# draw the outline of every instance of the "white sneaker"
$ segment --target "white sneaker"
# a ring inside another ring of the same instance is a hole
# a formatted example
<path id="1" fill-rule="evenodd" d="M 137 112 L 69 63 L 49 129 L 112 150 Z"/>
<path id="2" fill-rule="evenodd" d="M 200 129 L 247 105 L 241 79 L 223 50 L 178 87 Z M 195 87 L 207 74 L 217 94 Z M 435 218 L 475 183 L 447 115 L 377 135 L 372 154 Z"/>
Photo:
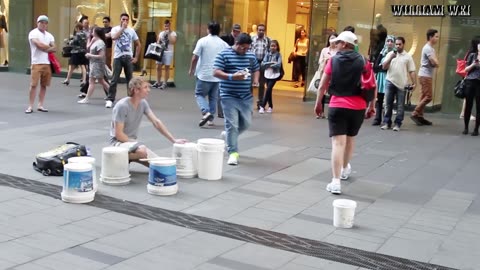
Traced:
<path id="1" fill-rule="evenodd" d="M 112 108 L 113 104 L 113 102 L 109 100 L 107 100 L 105 106 L 107 108 Z"/>
<path id="2" fill-rule="evenodd" d="M 259 112 L 259 114 L 264 114 L 265 112 L 264 108 L 262 107 L 260 107 Z"/>
<path id="3" fill-rule="evenodd" d="M 268 108 L 266 112 L 268 113 L 272 113 L 273 111 L 273 109 L 272 108 Z"/>
<path id="4" fill-rule="evenodd" d="M 350 163 L 349 163 L 346 168 L 342 168 L 341 173 L 340 179 L 343 180 L 348 180 L 349 177 L 351 173 L 351 167 Z"/>
<path id="5" fill-rule="evenodd" d="M 393 129 L 393 131 L 398 131 L 396 132 L 400 131 L 400 127 L 397 125 L 395 125 Z"/>
<path id="6" fill-rule="evenodd" d="M 89 103 L 89 99 L 88 98 L 84 98 L 84 99 L 77 101 L 77 103 L 82 104 L 88 104 Z"/>
<path id="7" fill-rule="evenodd" d="M 212 121 L 207 121 L 207 125 L 210 126 L 214 126 L 214 122 Z"/>
<path id="8" fill-rule="evenodd" d="M 326 186 L 326 190 L 332 193 L 333 194 L 341 194 L 341 185 L 333 182 L 333 181 Z"/>
<path id="9" fill-rule="evenodd" d="M 239 154 L 236 152 L 234 152 L 229 155 L 229 158 L 227 162 L 228 165 L 238 165 Z"/>
<path id="10" fill-rule="evenodd" d="M 222 131 L 220 135 L 220 138 L 225 141 L 226 141 L 226 131 Z"/>

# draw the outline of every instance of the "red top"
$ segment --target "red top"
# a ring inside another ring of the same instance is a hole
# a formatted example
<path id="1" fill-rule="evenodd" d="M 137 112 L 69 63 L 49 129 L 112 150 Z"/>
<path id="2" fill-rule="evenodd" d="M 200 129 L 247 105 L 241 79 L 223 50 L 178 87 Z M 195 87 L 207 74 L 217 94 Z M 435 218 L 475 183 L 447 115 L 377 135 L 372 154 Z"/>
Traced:
<path id="1" fill-rule="evenodd" d="M 329 107 L 334 108 L 343 108 L 355 110 L 362 110 L 366 109 L 367 104 L 364 98 L 360 96 L 336 96 L 332 95 L 330 99 Z M 324 72 L 328 75 L 332 76 L 332 63 L 331 65 L 332 58 L 330 58 L 327 63 L 324 69 Z M 368 62 L 365 64 L 369 64 Z M 364 69 L 366 69 L 365 66 Z"/>

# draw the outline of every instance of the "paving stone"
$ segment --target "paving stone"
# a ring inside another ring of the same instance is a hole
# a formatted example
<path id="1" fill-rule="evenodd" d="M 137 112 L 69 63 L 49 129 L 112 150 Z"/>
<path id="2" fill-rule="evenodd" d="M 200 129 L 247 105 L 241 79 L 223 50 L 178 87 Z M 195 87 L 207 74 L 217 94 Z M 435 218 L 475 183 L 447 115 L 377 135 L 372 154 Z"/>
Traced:
<path id="1" fill-rule="evenodd" d="M 125 258 L 119 257 L 106 253 L 96 250 L 87 248 L 83 246 L 78 246 L 65 250 L 65 252 L 81 257 L 85 258 L 105 264 L 109 265 L 113 265 L 122 261 L 126 259 Z"/>
<path id="2" fill-rule="evenodd" d="M 285 213 L 290 214 L 297 214 L 303 211 L 309 207 L 310 207 L 310 205 L 305 203 L 289 201 L 281 200 L 277 198 L 272 198 L 259 203 L 255 206 L 255 207 L 272 211 L 276 211 Z"/>
<path id="3" fill-rule="evenodd" d="M 242 157 L 246 156 L 261 159 L 266 159 L 271 157 L 277 154 L 290 150 L 290 149 L 291 148 L 282 146 L 269 144 L 265 144 L 254 148 L 252 148 L 246 151 L 242 152 Z"/>
<path id="4" fill-rule="evenodd" d="M 289 263 L 311 267 L 315 269 L 319 269 L 326 270 L 330 269 L 341 270 L 353 270 L 358 268 L 358 267 L 350 265 L 340 263 L 333 261 L 326 260 L 314 257 L 302 255 L 300 255 L 294 259 Z M 338 254 L 338 256 L 346 256 L 343 254 Z"/>
<path id="5" fill-rule="evenodd" d="M 97 241 L 91 241 L 79 246 L 79 247 L 83 247 L 87 249 L 96 251 L 102 253 L 108 254 L 119 258 L 129 258 L 134 256 L 138 254 L 137 253 L 112 246 L 112 245 L 100 243 Z"/>
<path id="6" fill-rule="evenodd" d="M 291 188 L 291 186 L 283 184 L 264 181 L 258 180 L 260 181 L 254 181 L 252 182 L 235 189 L 234 191 L 241 192 L 250 191 L 265 193 L 271 195 L 267 197 L 269 197 L 282 192 L 290 188 Z"/>
<path id="7" fill-rule="evenodd" d="M 335 227 L 332 225 L 321 224 L 315 222 L 298 219 L 295 217 L 290 219 L 278 226 L 273 229 L 275 231 L 291 235 L 293 235 L 310 239 L 319 240 L 319 241 L 323 239 L 328 235 L 335 231 Z"/>
<path id="8" fill-rule="evenodd" d="M 268 178 L 275 179 L 297 183 L 302 182 L 312 177 L 317 174 L 330 170 L 330 163 L 331 162 L 315 158 L 311 158 L 304 161 L 283 170 L 277 172 L 268 176 Z"/>
<path id="9" fill-rule="evenodd" d="M 3 260 L 0 260 L 0 269 L 12 269 L 11 267 L 15 266 L 16 265 L 15 263 Z"/>
<path id="10" fill-rule="evenodd" d="M 48 253 L 40 249 L 34 248 L 24 245 L 10 241 L 6 242 L 0 243 L 0 261 L 2 260 L 13 263 L 20 264 L 28 262 L 37 258 L 43 257 L 48 254 Z"/>
<path id="11" fill-rule="evenodd" d="M 177 239 L 194 232 L 191 230 L 175 226 L 152 221 L 118 233 L 95 240 L 94 242 L 101 244 L 110 245 L 120 249 L 137 253 L 143 252 Z"/>
<path id="12" fill-rule="evenodd" d="M 13 268 L 9 268 L 9 270 L 48 270 L 52 268 L 50 268 L 33 263 L 26 263 L 28 264 L 23 264 L 15 267 Z"/>
<path id="13" fill-rule="evenodd" d="M 226 267 L 226 269 L 237 270 L 247 269 L 256 270 L 267 270 L 272 268 L 261 267 L 251 264 L 247 262 L 243 262 L 230 259 L 222 258 L 223 257 L 218 257 L 209 261 L 209 264 L 213 264 L 217 266 L 224 267 Z"/>
<path id="14" fill-rule="evenodd" d="M 82 257 L 74 255 L 64 251 L 63 251 L 39 259 L 34 261 L 34 263 L 48 268 L 52 270 L 60 270 L 69 269 L 74 270 L 93 269 L 91 270 L 102 269 L 109 265 L 92 260 Z"/>
<path id="15" fill-rule="evenodd" d="M 284 222 L 293 216 L 293 214 L 275 211 L 271 211 L 254 207 L 251 207 L 231 217 L 226 220 L 227 221 L 248 226 L 251 226 L 263 229 L 270 229 Z"/>
<path id="16" fill-rule="evenodd" d="M 103 209 L 85 205 L 69 204 L 65 203 L 65 204 L 54 207 L 40 211 L 41 212 L 54 217 L 64 218 L 71 221 L 75 221 L 87 218 L 93 216 L 108 212 L 108 210 Z"/>
<path id="17" fill-rule="evenodd" d="M 148 222 L 148 220 L 120 213 L 109 211 L 111 212 L 106 212 L 99 215 L 97 217 L 105 218 L 116 222 L 120 222 L 124 224 L 133 225 L 139 225 Z"/>
<path id="18" fill-rule="evenodd" d="M 223 254 L 219 257 L 209 261 L 209 263 L 218 264 L 222 266 L 228 266 L 228 265 L 217 263 L 221 259 L 226 259 L 237 262 L 241 263 L 245 263 L 259 268 L 259 269 L 276 269 L 280 267 L 293 259 L 299 255 L 289 252 L 275 249 L 263 246 L 248 243 Z M 254 268 L 247 268 L 250 269 L 256 269 Z"/>
<path id="19" fill-rule="evenodd" d="M 9 201 L 9 200 L 21 198 L 31 196 L 35 194 L 30 192 L 18 189 L 10 188 L 11 187 L 0 186 L 0 192 L 2 195 L 0 198 L 0 202 Z"/>
<path id="20" fill-rule="evenodd" d="M 442 242 L 441 240 L 411 240 L 403 239 L 395 237 L 392 237 L 376 251 L 379 253 L 416 260 L 423 262 L 427 262 L 430 261 L 434 254 L 438 252 L 439 249 Z"/>
<path id="21" fill-rule="evenodd" d="M 195 268 L 195 270 L 233 270 L 233 269 L 229 267 L 225 267 L 218 265 L 217 265 L 210 263 L 204 263 L 206 264 L 201 264 L 201 265 Z"/>
<path id="22" fill-rule="evenodd" d="M 361 239 L 353 238 L 349 236 L 345 236 L 337 234 L 330 234 L 323 239 L 323 241 L 334 244 L 348 247 L 355 248 L 368 251 L 374 252 L 384 243 L 378 243 L 367 241 L 363 239 Z"/>

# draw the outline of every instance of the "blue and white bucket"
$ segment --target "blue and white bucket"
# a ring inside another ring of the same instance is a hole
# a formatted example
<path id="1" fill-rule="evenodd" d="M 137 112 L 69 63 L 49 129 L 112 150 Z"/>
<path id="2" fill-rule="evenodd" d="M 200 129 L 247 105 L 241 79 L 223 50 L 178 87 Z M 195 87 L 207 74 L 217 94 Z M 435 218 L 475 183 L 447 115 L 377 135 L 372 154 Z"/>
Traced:
<path id="1" fill-rule="evenodd" d="M 64 174 L 63 189 L 61 193 L 62 200 L 66 202 L 73 203 L 86 203 L 90 202 L 94 200 L 95 193 L 93 185 L 93 178 L 92 165 L 87 163 L 69 163 L 64 165 Z"/>
<path id="2" fill-rule="evenodd" d="M 95 192 L 98 190 L 98 183 L 95 164 L 95 158 L 88 156 L 79 156 L 77 157 L 72 157 L 68 159 L 68 163 L 84 163 L 91 164 L 92 166 L 93 188 Z"/>
<path id="3" fill-rule="evenodd" d="M 176 160 L 173 158 L 165 158 L 159 157 L 149 161 L 149 175 L 147 189 L 148 193 L 156 195 L 162 195 L 164 196 L 177 194 L 178 190 L 176 170 Z"/>

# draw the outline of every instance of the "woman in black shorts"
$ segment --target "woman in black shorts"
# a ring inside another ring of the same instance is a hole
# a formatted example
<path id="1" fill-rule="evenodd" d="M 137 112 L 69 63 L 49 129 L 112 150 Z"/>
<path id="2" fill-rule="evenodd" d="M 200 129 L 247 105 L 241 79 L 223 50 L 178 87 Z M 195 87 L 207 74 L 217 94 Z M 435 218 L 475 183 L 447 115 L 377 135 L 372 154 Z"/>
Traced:
<path id="1" fill-rule="evenodd" d="M 71 52 L 72 54 L 69 60 L 69 68 L 66 79 L 62 83 L 69 86 L 70 79 L 74 71 L 77 67 L 81 67 L 82 79 L 82 84 L 84 84 L 86 80 L 86 68 L 89 63 L 87 58 L 85 56 L 86 52 L 87 36 L 85 32 L 81 23 L 76 23 L 74 31 L 74 35 L 70 43 L 73 47 Z"/>

